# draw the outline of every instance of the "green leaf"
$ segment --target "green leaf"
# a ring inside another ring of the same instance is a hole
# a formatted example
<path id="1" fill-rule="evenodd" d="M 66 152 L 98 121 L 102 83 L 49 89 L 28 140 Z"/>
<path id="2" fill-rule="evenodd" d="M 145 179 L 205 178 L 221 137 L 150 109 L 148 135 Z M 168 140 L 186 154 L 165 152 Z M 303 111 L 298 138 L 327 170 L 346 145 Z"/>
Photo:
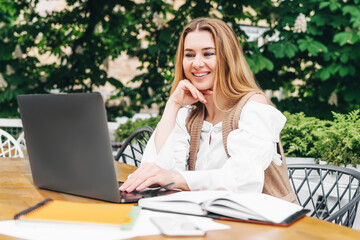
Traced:
<path id="1" fill-rule="evenodd" d="M 155 43 L 154 45 L 150 45 L 148 48 L 149 53 L 152 55 L 153 55 L 158 51 L 158 47 Z"/>
<path id="2" fill-rule="evenodd" d="M 319 9 L 322 9 L 329 6 L 330 4 L 330 2 L 321 2 L 319 5 Z"/>
<path id="3" fill-rule="evenodd" d="M 330 78 L 330 72 L 328 68 L 324 68 L 320 70 L 319 73 L 320 78 L 324 81 L 325 81 Z"/>
<path id="4" fill-rule="evenodd" d="M 299 48 L 301 51 L 305 51 L 308 47 L 308 41 L 307 41 L 304 39 L 299 39 L 297 42 L 299 46 Z"/>
<path id="5" fill-rule="evenodd" d="M 298 51 L 298 47 L 295 45 L 291 43 L 286 43 L 284 46 L 284 51 L 287 57 L 290 58 L 294 57 L 297 51 Z"/>
<path id="6" fill-rule="evenodd" d="M 315 23 L 316 26 L 324 26 L 326 22 L 326 18 L 322 16 L 318 15 L 314 15 L 311 19 L 311 22 Z"/>
<path id="7" fill-rule="evenodd" d="M 342 8 L 343 15 L 349 14 L 351 15 L 355 15 L 359 13 L 359 11 L 358 7 L 351 5 L 350 6 L 346 6 Z"/>
<path id="8" fill-rule="evenodd" d="M 338 9 L 341 8 L 341 4 L 335 1 L 331 1 L 329 7 L 332 12 L 333 12 Z"/>
<path id="9" fill-rule="evenodd" d="M 261 59 L 261 61 L 263 61 L 265 66 L 265 70 L 266 69 L 270 71 L 272 71 L 274 69 L 274 65 L 272 61 L 271 61 L 267 58 L 262 56 Z"/>
<path id="10" fill-rule="evenodd" d="M 347 75 L 349 71 L 348 67 L 344 66 L 342 66 L 339 70 L 339 74 L 342 78 L 343 77 Z"/>
<path id="11" fill-rule="evenodd" d="M 333 39 L 333 42 L 337 43 L 341 46 L 345 45 L 349 39 L 351 35 L 351 32 L 343 32 L 336 34 Z"/>
<path id="12" fill-rule="evenodd" d="M 272 53 L 273 52 L 276 58 L 283 58 L 285 55 L 285 50 L 282 43 L 275 43 L 271 45 L 270 44 L 269 49 Z"/>
<path id="13" fill-rule="evenodd" d="M 327 53 L 328 52 L 328 48 L 323 44 L 320 42 L 314 40 L 313 42 L 312 40 L 312 44 L 316 46 L 319 50 L 320 51 Z"/>
<path id="14" fill-rule="evenodd" d="M 109 78 L 108 81 L 108 82 L 117 88 L 122 88 L 124 85 L 118 80 L 113 78 Z"/>
<path id="15" fill-rule="evenodd" d="M 343 53 L 340 57 L 340 61 L 343 63 L 347 63 L 349 59 L 349 56 L 347 54 Z"/>
<path id="16" fill-rule="evenodd" d="M 328 50 L 326 46 L 310 37 L 306 37 L 306 39 L 300 39 L 297 41 L 299 45 L 299 49 L 302 51 L 304 51 L 306 50 L 314 56 L 317 56 L 319 52 L 324 51 L 322 52 L 327 52 Z"/>
<path id="17" fill-rule="evenodd" d="M 358 34 L 352 33 L 350 37 L 350 40 L 352 44 L 354 44 L 359 41 L 360 38 Z"/>

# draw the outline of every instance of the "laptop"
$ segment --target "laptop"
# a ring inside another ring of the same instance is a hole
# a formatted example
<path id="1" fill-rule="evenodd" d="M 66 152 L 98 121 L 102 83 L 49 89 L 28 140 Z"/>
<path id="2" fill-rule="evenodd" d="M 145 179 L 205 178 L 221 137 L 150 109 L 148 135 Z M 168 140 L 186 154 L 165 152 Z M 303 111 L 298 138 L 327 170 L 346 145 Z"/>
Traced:
<path id="1" fill-rule="evenodd" d="M 72 94 L 54 94 L 18 95 L 18 101 L 32 175 L 34 184 L 39 188 L 77 195 L 117 203 L 136 202 L 141 198 L 162 195 L 158 189 L 129 193 L 119 191 L 115 162 L 112 152 L 109 135 L 105 105 L 100 93 L 76 93 Z"/>

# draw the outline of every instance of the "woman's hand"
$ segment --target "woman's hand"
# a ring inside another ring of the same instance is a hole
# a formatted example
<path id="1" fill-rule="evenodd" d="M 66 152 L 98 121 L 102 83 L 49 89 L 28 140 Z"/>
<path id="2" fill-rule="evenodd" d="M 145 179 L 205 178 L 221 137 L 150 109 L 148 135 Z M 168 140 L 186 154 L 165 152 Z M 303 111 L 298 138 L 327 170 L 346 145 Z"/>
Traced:
<path id="1" fill-rule="evenodd" d="M 185 180 L 181 174 L 177 172 L 166 170 L 160 167 L 153 163 L 142 163 L 140 167 L 124 182 L 120 188 L 121 191 L 131 192 L 135 190 L 140 191 L 144 190 L 144 189 L 153 185 L 158 185 L 163 186 L 170 183 L 175 183 L 168 189 L 174 189 L 189 190 L 189 189 Z"/>
<path id="2" fill-rule="evenodd" d="M 177 87 L 169 99 L 168 102 L 172 102 L 181 108 L 181 107 L 192 104 L 199 101 L 203 103 L 206 103 L 206 97 L 213 94 L 211 93 L 214 93 L 210 90 L 199 91 L 190 81 L 185 79 L 180 81 Z"/>

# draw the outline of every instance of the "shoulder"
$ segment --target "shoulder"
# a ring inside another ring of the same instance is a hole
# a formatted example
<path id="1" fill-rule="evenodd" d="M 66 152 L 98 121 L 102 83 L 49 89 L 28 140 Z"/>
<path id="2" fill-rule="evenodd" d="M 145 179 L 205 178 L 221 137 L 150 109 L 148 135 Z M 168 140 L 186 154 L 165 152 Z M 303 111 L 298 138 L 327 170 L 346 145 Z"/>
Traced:
<path id="1" fill-rule="evenodd" d="M 254 95 L 250 97 L 248 101 L 254 101 L 260 103 L 269 105 L 269 100 L 262 94 L 254 94 Z"/>
<path id="2" fill-rule="evenodd" d="M 244 107 L 241 113 L 240 118 L 238 122 L 238 128 L 244 130 L 249 133 L 262 139 L 266 139 L 275 142 L 279 142 L 279 135 L 284 126 L 286 122 L 286 117 L 278 110 L 274 107 L 268 103 L 264 104 L 257 101 L 249 101 Z"/>

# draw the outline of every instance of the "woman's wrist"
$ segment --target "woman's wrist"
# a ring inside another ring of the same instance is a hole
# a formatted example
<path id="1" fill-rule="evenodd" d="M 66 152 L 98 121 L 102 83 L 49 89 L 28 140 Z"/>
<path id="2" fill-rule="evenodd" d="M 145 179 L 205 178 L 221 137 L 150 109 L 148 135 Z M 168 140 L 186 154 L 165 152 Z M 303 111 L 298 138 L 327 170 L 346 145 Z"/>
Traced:
<path id="1" fill-rule="evenodd" d="M 181 174 L 178 172 L 173 172 L 173 180 L 175 184 L 174 185 L 172 188 L 175 189 L 180 189 L 185 191 L 189 191 L 190 190 L 185 179 L 182 174 Z"/>
<path id="2" fill-rule="evenodd" d="M 165 108 L 169 108 L 176 111 L 177 112 L 181 107 L 182 109 L 182 105 L 180 104 L 175 100 L 170 97 L 166 104 Z"/>

